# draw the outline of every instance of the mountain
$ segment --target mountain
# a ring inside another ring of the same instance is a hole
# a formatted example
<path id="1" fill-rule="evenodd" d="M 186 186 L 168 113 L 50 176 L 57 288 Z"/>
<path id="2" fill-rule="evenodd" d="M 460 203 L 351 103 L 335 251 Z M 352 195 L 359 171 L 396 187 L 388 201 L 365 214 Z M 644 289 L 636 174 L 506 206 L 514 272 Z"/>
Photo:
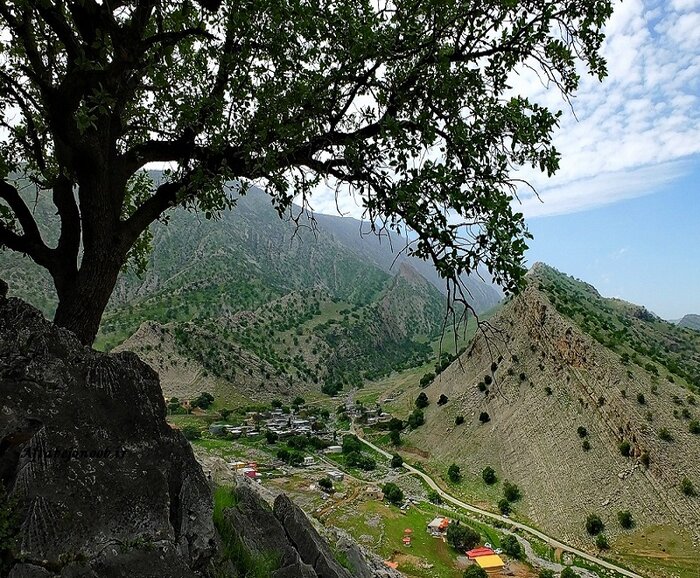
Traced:
<path id="1" fill-rule="evenodd" d="M 485 466 L 494 467 L 500 481 L 509 480 L 519 485 L 524 498 L 514 504 L 515 515 L 552 534 L 592 551 L 593 539 L 585 532 L 586 515 L 596 513 L 602 517 L 614 552 L 621 555 L 653 535 L 652 553 L 667 532 L 696 553 L 700 534 L 700 498 L 684 494 L 685 478 L 700 489 L 700 334 L 662 321 L 642 307 L 614 299 L 603 299 L 593 287 L 539 263 L 528 273 L 526 290 L 506 303 L 464 353 L 423 390 L 431 403 L 425 410 L 425 424 L 405 436 L 406 449 L 426 467 L 441 476 L 452 461 L 462 467 L 464 495 L 494 510 L 502 486 L 487 487 L 480 478 Z M 396 413 L 408 412 L 421 389 L 417 383 L 387 407 Z M 629 509 L 637 525 L 632 533 L 621 530 L 616 514 Z M 641 556 L 633 561 L 661 569 L 666 562 Z M 677 564 L 698 564 L 700 558 L 686 559 Z M 442 393 L 449 399 L 443 406 L 436 403 Z M 456 416 L 464 416 L 464 424 L 455 426 Z M 393 398 L 399 391 L 385 393 Z"/>
<path id="2" fill-rule="evenodd" d="M 162 373 L 163 390 L 169 395 L 188 398 L 203 390 L 215 392 L 229 401 L 296 394 L 321 389 L 331 394 L 346 386 L 425 362 L 432 354 L 431 341 L 441 332 L 446 297 L 436 288 L 437 275 L 420 260 L 400 257 L 395 264 L 391 245 L 372 236 L 361 236 L 362 223 L 352 219 L 302 215 L 296 221 L 279 218 L 267 195 L 255 187 L 236 199 L 236 208 L 213 221 L 183 210 L 173 212 L 168 225 L 156 224 L 153 228 L 153 250 L 148 268 L 143 278 L 127 272 L 120 277 L 102 323 L 95 345 L 100 349 L 135 350 Z M 48 276 L 30 262 L 6 251 L 0 257 L 0 265 L 13 293 L 24 297 L 49 316 L 55 306 Z M 468 280 L 477 311 L 485 311 L 499 301 L 499 292 L 479 279 Z M 41 218 L 51 234 L 52 215 L 48 207 L 40 206 Z M 423 277 L 416 267 L 432 273 L 432 281 Z"/>
<path id="3" fill-rule="evenodd" d="M 687 314 L 682 318 L 678 321 L 678 325 L 682 327 L 686 327 L 700 332 L 700 315 L 694 314 Z"/>

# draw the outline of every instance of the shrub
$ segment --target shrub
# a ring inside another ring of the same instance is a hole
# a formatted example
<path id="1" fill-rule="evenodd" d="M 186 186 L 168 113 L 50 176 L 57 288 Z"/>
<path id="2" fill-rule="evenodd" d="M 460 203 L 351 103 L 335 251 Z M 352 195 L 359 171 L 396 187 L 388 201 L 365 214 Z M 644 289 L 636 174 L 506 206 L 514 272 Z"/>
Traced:
<path id="1" fill-rule="evenodd" d="M 487 389 L 487 387 L 485 383 L 483 382 L 479 382 L 479 383 L 477 386 L 480 392 L 485 392 Z"/>
<path id="2" fill-rule="evenodd" d="M 587 452 L 588 451 L 592 448 L 591 447 L 590 443 L 587 439 L 582 442 L 582 449 Z"/>
<path id="3" fill-rule="evenodd" d="M 548 386 L 547 385 L 544 389 L 547 396 L 551 396 L 553 391 L 552 392 L 552 388 Z"/>
<path id="4" fill-rule="evenodd" d="M 356 436 L 349 434 L 343 436 L 342 445 L 342 452 L 345 454 L 349 454 L 355 452 L 361 452 L 362 448 L 362 444 Z"/>
<path id="5" fill-rule="evenodd" d="M 435 378 L 435 374 L 431 372 L 428 373 L 424 375 L 423 375 L 421 379 L 420 380 L 420 387 L 423 388 L 427 387 L 434 379 Z"/>
<path id="6" fill-rule="evenodd" d="M 438 406 L 440 406 L 444 405 L 448 402 L 448 398 L 445 394 L 441 394 L 437 402 Z"/>
<path id="7" fill-rule="evenodd" d="M 484 569 L 477 565 L 473 564 L 466 569 L 463 575 L 463 578 L 488 578 L 488 574 Z"/>
<path id="8" fill-rule="evenodd" d="M 668 429 L 664 427 L 659 430 L 658 435 L 661 440 L 665 441 L 670 442 L 674 439 L 672 435 Z"/>
<path id="9" fill-rule="evenodd" d="M 693 420 L 689 422 L 689 432 L 693 434 L 700 435 L 700 421 L 696 420 Z"/>
<path id="10" fill-rule="evenodd" d="M 403 457 L 397 454 L 392 455 L 391 463 L 391 467 L 394 468 L 401 468 L 403 464 Z"/>
<path id="11" fill-rule="evenodd" d="M 395 483 L 389 482 L 383 486 L 382 490 L 384 494 L 385 499 L 391 503 L 397 505 L 402 504 L 404 497 L 403 491 Z"/>
<path id="12" fill-rule="evenodd" d="M 456 464 L 452 463 L 447 470 L 447 475 L 449 480 L 454 483 L 459 483 L 462 478 L 460 467 Z"/>
<path id="13" fill-rule="evenodd" d="M 396 430 L 391 430 L 389 435 L 391 443 L 395 446 L 398 446 L 402 444 L 401 440 L 400 431 Z"/>
<path id="14" fill-rule="evenodd" d="M 489 386 L 493 381 L 492 377 L 490 375 L 486 375 L 484 378 L 484 384 L 487 386 Z"/>
<path id="15" fill-rule="evenodd" d="M 326 477 L 325 478 L 321 478 L 318 482 L 319 487 L 320 487 L 327 492 L 330 492 L 333 488 L 333 484 L 330 478 Z"/>
<path id="16" fill-rule="evenodd" d="M 643 452 L 640 457 L 640 461 L 645 468 L 648 469 L 650 464 L 650 457 L 648 452 Z"/>
<path id="17" fill-rule="evenodd" d="M 505 498 L 503 498 L 497 503 L 498 508 L 502 515 L 508 515 L 511 513 L 512 509 L 511 503 Z"/>
<path id="18" fill-rule="evenodd" d="M 597 546 L 599 550 L 606 550 L 609 548 L 609 544 L 607 539 L 605 535 L 601 533 L 597 535 L 596 540 L 596 546 Z"/>
<path id="19" fill-rule="evenodd" d="M 486 412 L 481 412 L 479 416 L 479 421 L 483 424 L 484 424 L 490 421 L 490 417 L 488 413 Z"/>
<path id="20" fill-rule="evenodd" d="M 619 444 L 618 448 L 622 456 L 629 457 L 631 450 L 631 445 L 628 441 L 624 440 Z"/>
<path id="21" fill-rule="evenodd" d="M 446 538 L 448 543 L 456 550 L 461 553 L 474 547 L 480 543 L 480 534 L 468 526 L 460 524 L 459 521 L 454 521 L 447 527 Z"/>
<path id="22" fill-rule="evenodd" d="M 489 485 L 494 484 L 497 480 L 496 472 L 492 467 L 488 466 L 482 471 L 482 477 L 485 483 Z"/>
<path id="23" fill-rule="evenodd" d="M 277 442 L 279 438 L 278 434 L 270 430 L 267 430 L 265 434 L 266 440 L 268 444 L 273 444 Z"/>
<path id="24" fill-rule="evenodd" d="M 376 467 L 376 461 L 371 457 L 363 454 L 359 452 L 352 452 L 346 455 L 346 464 L 351 467 L 357 467 L 365 471 L 373 471 Z"/>
<path id="25" fill-rule="evenodd" d="M 201 438 L 201 432 L 200 428 L 194 425 L 189 424 L 182 427 L 181 431 L 185 438 L 190 441 L 196 440 Z"/>
<path id="26" fill-rule="evenodd" d="M 398 419 L 399 418 L 392 417 L 390 421 L 388 423 L 388 429 L 391 431 L 399 431 L 403 429 L 404 428 L 404 424 L 402 420 Z"/>
<path id="27" fill-rule="evenodd" d="M 415 409 L 410 415 L 408 419 L 408 424 L 413 430 L 425 423 L 424 415 L 423 411 L 419 409 Z"/>
<path id="28" fill-rule="evenodd" d="M 460 425 L 464 423 L 465 419 L 463 415 L 459 415 L 455 417 L 455 425 Z"/>
<path id="29" fill-rule="evenodd" d="M 633 527 L 634 521 L 631 513 L 628 509 L 623 511 L 618 512 L 617 516 L 621 527 L 625 529 L 629 529 Z"/>
<path id="30" fill-rule="evenodd" d="M 429 501 L 435 504 L 442 504 L 442 499 L 440 495 L 437 491 L 433 490 L 429 490 L 427 494 L 427 497 Z"/>
<path id="31" fill-rule="evenodd" d="M 428 406 L 429 405 L 429 401 L 425 392 L 421 392 L 418 396 L 415 401 L 415 405 L 418 409 L 422 409 Z"/>
<path id="32" fill-rule="evenodd" d="M 584 438 L 587 437 L 588 433 L 586 428 L 583 426 L 579 426 L 577 430 L 577 433 L 580 438 Z"/>
<path id="33" fill-rule="evenodd" d="M 637 400 L 639 404 L 644 405 L 646 402 L 644 394 L 641 392 L 640 391 L 637 395 Z"/>
<path id="34" fill-rule="evenodd" d="M 604 530 L 605 526 L 600 517 L 596 514 L 589 514 L 586 520 L 586 529 L 589 534 L 594 535 L 600 534 Z"/>
<path id="35" fill-rule="evenodd" d="M 503 487 L 504 495 L 507 500 L 511 502 L 515 502 L 521 499 L 522 495 L 520 490 L 518 486 L 508 481 L 505 481 Z"/>
<path id="36" fill-rule="evenodd" d="M 578 578 L 578 574 L 577 573 L 573 571 L 571 567 L 567 566 L 562 571 L 560 575 L 560 578 Z"/>
<path id="37" fill-rule="evenodd" d="M 501 548 L 504 553 L 516 559 L 521 559 L 524 553 L 522 546 L 515 536 L 510 534 L 501 539 Z"/>
<path id="38" fill-rule="evenodd" d="M 540 570 L 538 574 L 538 578 L 554 578 L 554 571 L 550 569 L 546 569 L 544 568 Z"/>
<path id="39" fill-rule="evenodd" d="M 680 488 L 683 494 L 691 497 L 696 496 L 697 493 L 692 482 L 689 478 L 685 477 L 681 482 Z"/>

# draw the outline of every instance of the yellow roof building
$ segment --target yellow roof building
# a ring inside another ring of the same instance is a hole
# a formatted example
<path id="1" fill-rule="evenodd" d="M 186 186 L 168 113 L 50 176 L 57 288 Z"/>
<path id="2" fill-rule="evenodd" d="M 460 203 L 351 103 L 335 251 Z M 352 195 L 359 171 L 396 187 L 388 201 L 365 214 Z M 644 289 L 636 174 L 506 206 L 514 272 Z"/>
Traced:
<path id="1" fill-rule="evenodd" d="M 480 556 L 475 559 L 476 563 L 482 568 L 488 572 L 496 571 L 504 567 L 505 565 L 504 561 L 499 556 L 494 554 L 495 555 Z"/>

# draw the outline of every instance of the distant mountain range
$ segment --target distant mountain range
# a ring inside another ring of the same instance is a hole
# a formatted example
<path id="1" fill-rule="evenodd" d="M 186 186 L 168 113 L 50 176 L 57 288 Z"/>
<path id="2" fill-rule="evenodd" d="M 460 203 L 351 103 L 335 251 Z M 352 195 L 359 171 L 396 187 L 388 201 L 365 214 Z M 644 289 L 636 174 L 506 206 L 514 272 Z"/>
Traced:
<path id="1" fill-rule="evenodd" d="M 314 221 L 303 215 L 298 224 L 279 218 L 267 195 L 254 187 L 238 199 L 235 209 L 212 221 L 182 210 L 174 211 L 168 225 L 154 224 L 154 247 L 147 272 L 142 278 L 130 273 L 121 275 L 105 316 L 95 345 L 101 349 L 126 348 L 136 351 L 159 369 L 166 393 L 187 397 L 207 388 L 227 398 L 284 395 L 314 389 L 333 393 L 342 387 L 423 362 L 432 355 L 431 343 L 441 331 L 445 308 L 444 285 L 429 263 L 397 253 L 404 245 L 360 231 L 368 226 L 354 219 L 316 215 Z M 0 267 L 13 293 L 23 297 L 50 315 L 55 305 L 50 280 L 42 270 L 11 252 L 0 253 Z M 465 278 L 476 311 L 484 312 L 501 301 L 499 290 L 479 279 Z M 47 235 L 54 234 L 51 208 L 40 206 L 38 210 Z"/>
<path id="2" fill-rule="evenodd" d="M 696 331 L 700 331 L 700 315 L 694 314 L 687 314 L 677 322 L 679 326 L 685 327 L 696 330 Z"/>

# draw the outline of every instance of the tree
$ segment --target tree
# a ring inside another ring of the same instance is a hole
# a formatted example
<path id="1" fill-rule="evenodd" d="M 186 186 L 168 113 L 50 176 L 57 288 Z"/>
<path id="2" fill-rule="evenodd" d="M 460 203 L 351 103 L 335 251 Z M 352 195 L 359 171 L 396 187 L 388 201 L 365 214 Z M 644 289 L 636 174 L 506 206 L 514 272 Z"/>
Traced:
<path id="1" fill-rule="evenodd" d="M 587 437 L 588 433 L 587 429 L 583 426 L 579 426 L 577 430 L 577 433 L 580 438 L 583 438 Z"/>
<path id="2" fill-rule="evenodd" d="M 201 438 L 201 432 L 200 428 L 194 425 L 189 424 L 184 426 L 181 430 L 185 438 L 190 441 L 196 440 Z"/>
<path id="3" fill-rule="evenodd" d="M 604 534 L 601 533 L 596 536 L 596 545 L 599 550 L 606 550 L 609 548 L 609 544 L 607 538 Z"/>
<path id="4" fill-rule="evenodd" d="M 278 441 L 279 437 L 277 433 L 270 430 L 265 431 L 265 435 L 267 443 L 271 445 L 274 444 Z"/>
<path id="5" fill-rule="evenodd" d="M 623 511 L 619 511 L 617 516 L 620 526 L 625 529 L 629 529 L 633 527 L 634 521 L 631 513 L 628 509 Z"/>
<path id="6" fill-rule="evenodd" d="M 463 574 L 463 578 L 488 578 L 487 572 L 482 568 L 476 564 L 473 564 L 467 568 Z"/>
<path id="7" fill-rule="evenodd" d="M 422 409 L 428 406 L 430 402 L 429 401 L 425 392 L 421 392 L 418 396 L 415 401 L 415 405 L 418 409 Z"/>
<path id="8" fill-rule="evenodd" d="M 486 412 L 481 412 L 479 416 L 479 421 L 483 424 L 484 424 L 490 421 L 490 417 L 488 413 Z"/>
<path id="9" fill-rule="evenodd" d="M 521 491 L 517 485 L 506 480 L 503 485 L 504 496 L 507 500 L 511 502 L 515 502 L 521 499 L 522 495 Z"/>
<path id="10" fill-rule="evenodd" d="M 383 486 L 382 490 L 384 494 L 385 499 L 391 503 L 397 505 L 402 504 L 404 497 L 403 491 L 395 483 L 389 482 Z"/>
<path id="11" fill-rule="evenodd" d="M 342 445 L 342 453 L 347 454 L 354 452 L 361 452 L 362 448 L 362 444 L 356 436 L 349 434 L 343 436 Z"/>
<path id="12" fill-rule="evenodd" d="M 460 425 L 464 423 L 465 419 L 463 415 L 459 415 L 455 417 L 455 425 Z"/>
<path id="13" fill-rule="evenodd" d="M 400 431 L 396 430 L 391 430 L 389 435 L 391 443 L 396 446 L 397 446 L 401 445 L 402 441 L 401 440 Z"/>
<path id="14" fill-rule="evenodd" d="M 329 494 L 333 489 L 333 484 L 329 477 L 323 477 L 325 478 L 321 478 L 318 482 L 319 487 L 320 487 Z"/>
<path id="15" fill-rule="evenodd" d="M 459 483 L 462 478 L 460 467 L 456 464 L 452 463 L 448 468 L 447 473 L 448 478 L 451 482 L 455 483 Z"/>
<path id="16" fill-rule="evenodd" d="M 586 529 L 589 534 L 594 535 L 600 534 L 604 530 L 605 526 L 600 517 L 596 514 L 588 514 L 586 521 Z"/>
<path id="17" fill-rule="evenodd" d="M 560 575 L 560 578 L 578 578 L 577 572 L 573 571 L 571 567 L 567 566 L 562 571 Z"/>
<path id="18" fill-rule="evenodd" d="M 555 577 L 554 572 L 553 570 L 549 569 L 541 568 L 538 574 L 538 578 L 553 578 Z"/>
<path id="19" fill-rule="evenodd" d="M 501 542 L 501 547 L 504 553 L 516 559 L 521 559 L 524 553 L 522 546 L 515 536 L 511 534 L 505 536 Z"/>
<path id="20" fill-rule="evenodd" d="M 491 466 L 487 466 L 482 472 L 482 477 L 485 483 L 489 485 L 496 483 L 497 479 L 496 472 Z"/>
<path id="21" fill-rule="evenodd" d="M 685 477 L 681 482 L 680 486 L 682 493 L 687 496 L 692 497 L 698 495 L 692 482 L 689 478 Z"/>
<path id="22" fill-rule="evenodd" d="M 696 435 L 700 435 L 700 421 L 696 420 L 693 420 L 689 422 L 689 432 Z"/>
<path id="23" fill-rule="evenodd" d="M 297 408 L 305 404 L 306 403 L 304 398 L 300 396 L 296 396 L 292 402 L 292 407 Z"/>
<path id="24" fill-rule="evenodd" d="M 551 175 L 559 168 L 559 155 L 551 143 L 559 114 L 510 92 L 509 77 L 526 63 L 535 66 L 566 99 L 577 91 L 581 66 L 600 79 L 607 73 L 600 51 L 604 26 L 612 11 L 611 2 L 551 0 L 538 5 L 490 0 L 477 5 L 457 3 L 447 9 L 437 0 L 419 4 L 396 2 L 391 10 L 375 10 L 366 3 L 295 4 L 284 1 L 239 3 L 227 0 L 116 2 L 80 1 L 39 3 L 11 0 L 0 3 L 1 50 L 0 95 L 14 118 L 3 114 L 0 159 L 0 244 L 31 258 L 50 273 L 59 299 L 54 321 L 74 332 L 85 343 L 92 343 L 120 270 L 127 264 L 141 270 L 146 267 L 151 225 L 177 206 L 198 210 L 210 218 L 233 204 L 223 187 L 226 181 L 261 182 L 280 213 L 287 211 L 296 196 L 304 207 L 318 182 L 328 178 L 339 194 L 353 193 L 365 205 L 367 222 L 376 228 L 413 229 L 416 240 L 409 250 L 419 257 L 433 259 L 442 276 L 458 287 L 460 274 L 483 268 L 509 293 L 523 285 L 526 230 L 522 216 L 510 204 L 519 183 L 510 167 L 528 165 Z M 55 248 L 48 245 L 20 189 L 27 180 L 55 206 L 61 227 Z M 174 168 L 154 182 L 143 169 L 150 163 L 167 163 Z"/>
<path id="25" fill-rule="evenodd" d="M 398 454 L 394 454 L 392 457 L 391 462 L 390 464 L 392 468 L 401 468 L 403 465 L 403 460 L 402 456 Z"/>
<path id="26" fill-rule="evenodd" d="M 427 493 L 427 497 L 430 502 L 436 504 L 442 504 L 443 500 L 439 493 L 435 490 L 429 490 Z"/>
<path id="27" fill-rule="evenodd" d="M 502 498 L 497 504 L 498 508 L 502 515 L 506 516 L 510 514 L 512 510 L 512 508 L 511 504 L 506 498 Z"/>
<path id="28" fill-rule="evenodd" d="M 232 412 L 233 411 L 227 408 L 223 408 L 218 411 L 220 415 L 223 420 L 227 420 L 230 415 L 231 415 Z"/>
<path id="29" fill-rule="evenodd" d="M 419 409 L 415 409 L 409 416 L 407 421 L 410 428 L 415 429 L 419 427 L 425 423 L 424 415 L 423 411 Z"/>
<path id="30" fill-rule="evenodd" d="M 622 456 L 627 457 L 631 456 L 630 455 L 631 449 L 631 445 L 629 441 L 625 440 L 623 440 L 619 445 L 619 450 Z"/>
<path id="31" fill-rule="evenodd" d="M 438 406 L 442 406 L 446 404 L 449 400 L 449 399 L 445 394 L 441 394 L 438 399 L 437 404 Z"/>
<path id="32" fill-rule="evenodd" d="M 404 424 L 402 420 L 398 419 L 399 418 L 392 417 L 388 423 L 388 429 L 391 431 L 400 431 L 404 428 Z"/>
<path id="33" fill-rule="evenodd" d="M 466 550 L 474 548 L 480 541 L 480 534 L 468 526 L 460 524 L 459 521 L 452 521 L 448 526 L 446 533 L 447 542 L 456 550 L 463 553 Z"/>

